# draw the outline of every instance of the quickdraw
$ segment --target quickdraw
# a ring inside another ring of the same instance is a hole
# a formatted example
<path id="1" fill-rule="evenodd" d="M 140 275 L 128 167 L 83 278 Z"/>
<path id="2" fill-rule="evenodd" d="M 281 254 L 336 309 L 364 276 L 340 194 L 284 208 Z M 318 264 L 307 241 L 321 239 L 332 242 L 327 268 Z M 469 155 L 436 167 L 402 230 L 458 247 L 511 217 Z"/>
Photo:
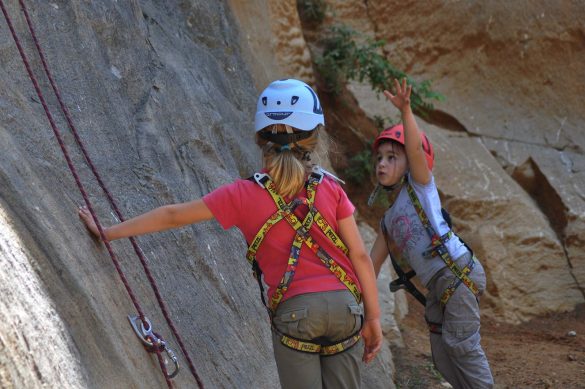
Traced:
<path id="1" fill-rule="evenodd" d="M 317 187 L 323 178 L 322 174 L 312 173 L 309 177 L 307 184 L 307 199 L 298 198 L 288 203 L 278 194 L 274 183 L 267 174 L 256 173 L 253 178 L 262 188 L 266 189 L 277 207 L 277 211 L 271 215 L 257 233 L 249 247 L 246 256 L 251 265 L 260 287 L 262 300 L 268 311 L 271 320 L 279 304 L 282 300 L 295 275 L 298 260 L 303 243 L 316 254 L 323 263 L 348 289 L 359 304 L 361 300 L 361 294 L 356 284 L 328 253 L 313 240 L 308 232 L 313 224 L 317 225 L 326 237 L 340 250 L 347 255 L 348 250 L 344 243 L 325 219 L 314 206 Z M 278 285 L 270 299 L 269 307 L 264 298 L 264 290 L 261 279 L 261 271 L 256 260 L 256 254 L 260 246 L 270 229 L 281 220 L 286 220 L 296 233 L 292 244 L 286 269 Z M 274 331 L 281 337 L 281 343 L 290 348 L 300 351 L 325 355 L 332 355 L 343 351 L 356 344 L 361 335 L 356 334 L 338 343 L 325 345 L 305 340 L 296 339 L 277 331 L 273 326 Z M 310 210 L 301 222 L 293 212 L 301 204 L 306 205 Z"/>
<path id="2" fill-rule="evenodd" d="M 98 228 L 100 236 L 106 248 L 130 298 L 138 313 L 138 318 L 143 323 L 146 318 L 139 303 L 126 278 L 121 268 L 118 260 L 110 244 L 105 237 L 100 223 L 94 211 L 88 196 L 70 156 L 60 131 L 56 124 L 28 60 L 3 1 L 0 0 L 0 7 L 21 57 L 23 63 L 37 95 L 42 105 L 50 125 L 57 140 L 70 171 L 81 194 Z M 69 111 L 65 105 L 47 64 L 46 59 L 37 37 L 26 7 L 23 0 L 18 0 L 37 52 L 41 60 L 42 66 L 72 133 L 95 177 L 120 221 L 125 221 L 109 190 L 105 186 L 101 177 L 87 152 L 85 147 L 71 118 Z M 197 382 L 198 388 L 203 388 L 203 384 L 195 369 L 193 362 L 171 318 L 165 303 L 160 294 L 157 286 L 142 251 L 134 238 L 129 238 L 148 278 L 164 316 L 183 353 L 190 371 Z M 173 388 L 172 378 L 167 372 L 161 353 L 163 349 L 154 344 L 150 351 L 155 352 L 164 377 L 168 387 Z M 164 343 L 160 336 L 156 336 L 160 344 Z M 169 357 L 174 354 L 166 348 Z M 178 362 L 177 369 L 172 373 L 173 377 L 178 371 Z M 133 326 L 135 332 L 137 327 Z"/>
<path id="3" fill-rule="evenodd" d="M 137 336 L 141 341 L 146 349 L 150 352 L 165 351 L 167 355 L 174 365 L 174 371 L 171 373 L 167 373 L 168 378 L 171 379 L 175 377 L 179 372 L 179 365 L 178 360 L 174 352 L 168 347 L 166 342 L 156 333 L 153 330 L 152 324 L 148 318 L 144 316 L 144 322 L 140 318 L 139 316 L 128 315 L 128 319 Z M 148 328 L 145 328 L 145 321 Z"/>

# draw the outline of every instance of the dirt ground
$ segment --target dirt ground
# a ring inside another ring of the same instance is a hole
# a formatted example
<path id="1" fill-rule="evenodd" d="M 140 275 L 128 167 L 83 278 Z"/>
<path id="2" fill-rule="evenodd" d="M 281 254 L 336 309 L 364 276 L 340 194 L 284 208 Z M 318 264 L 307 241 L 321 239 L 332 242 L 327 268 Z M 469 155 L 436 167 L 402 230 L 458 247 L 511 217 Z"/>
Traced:
<path id="1" fill-rule="evenodd" d="M 516 326 L 498 322 L 487 318 L 482 318 L 482 345 L 488 357 L 497 389 L 535 388 L 566 389 L 585 388 L 585 305 L 581 305 L 575 311 L 536 318 L 529 322 Z M 433 368 L 427 332 L 423 317 L 423 307 L 415 300 L 409 296 L 409 312 L 400 325 L 404 339 L 405 347 L 392 349 L 396 365 L 396 388 L 425 389 L 444 388 L 449 387 L 441 378 L 439 373 Z M 572 331 L 576 332 L 575 336 L 568 335 Z"/>

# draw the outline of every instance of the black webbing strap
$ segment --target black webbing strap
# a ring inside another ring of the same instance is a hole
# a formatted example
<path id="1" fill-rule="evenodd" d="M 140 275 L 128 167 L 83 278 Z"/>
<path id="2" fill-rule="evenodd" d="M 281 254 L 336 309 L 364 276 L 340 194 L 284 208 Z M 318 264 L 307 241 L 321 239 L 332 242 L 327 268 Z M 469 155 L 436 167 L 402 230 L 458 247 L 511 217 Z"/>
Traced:
<path id="1" fill-rule="evenodd" d="M 390 283 L 390 291 L 395 292 L 401 289 L 406 289 L 414 297 L 424 306 L 426 306 L 426 298 L 416 287 L 410 280 L 410 279 L 416 275 L 416 271 L 412 270 L 406 273 L 402 269 L 398 263 L 394 258 L 391 252 L 388 237 L 387 229 L 384 222 L 384 218 L 381 221 L 381 227 L 386 243 L 388 251 L 391 261 L 393 267 L 398 277 Z"/>

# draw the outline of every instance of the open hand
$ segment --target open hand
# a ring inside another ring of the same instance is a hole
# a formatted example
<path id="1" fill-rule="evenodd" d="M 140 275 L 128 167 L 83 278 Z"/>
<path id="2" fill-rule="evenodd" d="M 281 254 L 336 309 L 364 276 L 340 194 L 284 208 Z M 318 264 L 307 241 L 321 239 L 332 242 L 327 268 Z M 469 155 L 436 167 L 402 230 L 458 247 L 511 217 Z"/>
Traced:
<path id="1" fill-rule="evenodd" d="M 99 238 L 100 236 L 99 231 L 95 222 L 91 214 L 86 206 L 80 206 L 78 210 L 78 214 L 80 218 L 84 223 L 89 231 L 94 235 Z"/>
<path id="2" fill-rule="evenodd" d="M 364 323 L 361 333 L 362 337 L 364 341 L 364 352 L 362 360 L 367 363 L 374 359 L 374 358 L 381 348 L 383 339 L 380 321 L 379 319 L 367 319 Z"/>
<path id="3" fill-rule="evenodd" d="M 384 95 L 390 100 L 392 104 L 402 112 L 404 110 L 410 107 L 410 98 L 412 89 L 412 85 L 407 85 L 406 78 L 402 78 L 402 84 L 396 79 L 394 79 L 394 86 L 397 94 L 393 95 L 389 90 L 384 90 Z"/>

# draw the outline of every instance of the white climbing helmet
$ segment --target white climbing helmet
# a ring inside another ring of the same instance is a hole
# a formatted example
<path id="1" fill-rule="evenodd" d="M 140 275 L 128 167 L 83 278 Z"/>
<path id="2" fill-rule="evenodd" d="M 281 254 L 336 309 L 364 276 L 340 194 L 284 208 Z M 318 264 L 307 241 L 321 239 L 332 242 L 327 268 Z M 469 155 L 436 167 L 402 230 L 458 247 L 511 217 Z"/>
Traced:
<path id="1" fill-rule="evenodd" d="M 303 82 L 295 79 L 284 79 L 272 82 L 261 94 L 257 103 L 257 109 L 255 117 L 255 131 L 257 132 L 270 125 L 277 124 L 285 124 L 300 130 L 307 131 L 311 131 L 320 124 L 324 125 L 324 116 L 320 102 L 316 94 L 310 86 Z"/>

